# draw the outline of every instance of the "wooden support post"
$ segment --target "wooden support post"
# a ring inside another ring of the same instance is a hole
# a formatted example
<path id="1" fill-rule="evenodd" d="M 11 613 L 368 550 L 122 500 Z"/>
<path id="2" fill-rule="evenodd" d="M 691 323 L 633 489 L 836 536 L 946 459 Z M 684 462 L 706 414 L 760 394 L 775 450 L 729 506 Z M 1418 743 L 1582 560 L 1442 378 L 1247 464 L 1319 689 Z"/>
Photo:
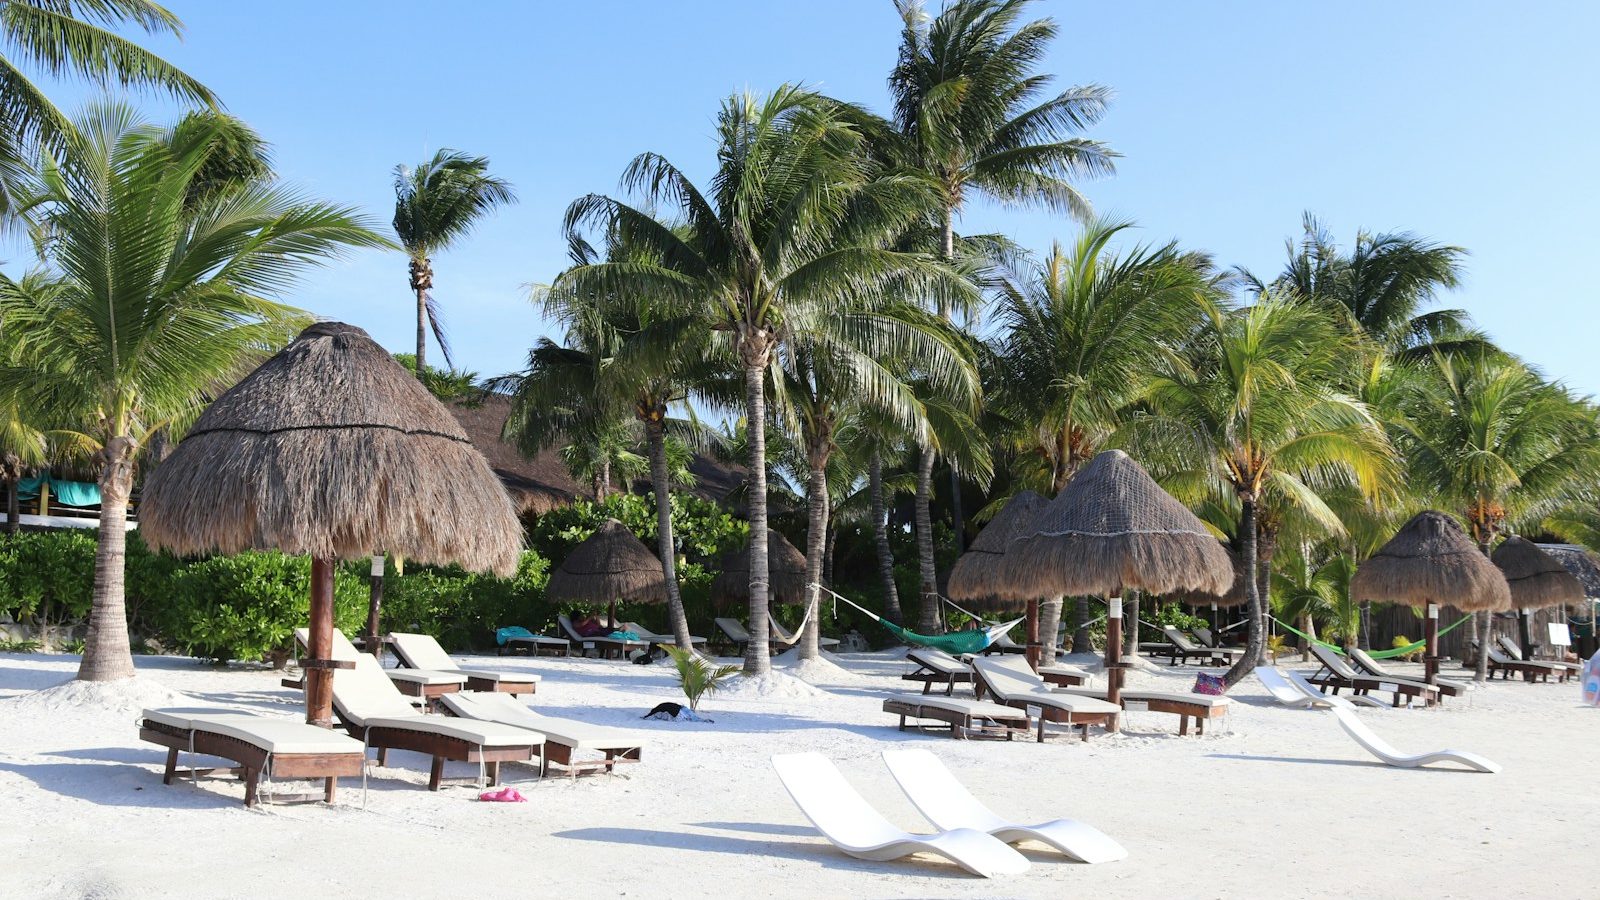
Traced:
<path id="1" fill-rule="evenodd" d="M 372 559 L 369 604 L 369 613 L 366 625 L 367 648 L 370 653 L 381 662 L 383 658 L 383 646 L 379 639 L 381 611 L 384 585 L 385 557 L 382 553 L 373 555 Z"/>
<path id="2" fill-rule="evenodd" d="M 1520 643 L 1525 660 L 1532 661 L 1536 656 L 1537 646 L 1533 640 L 1534 630 L 1532 626 L 1533 610 L 1523 609 L 1519 617 Z"/>
<path id="3" fill-rule="evenodd" d="M 334 563 L 327 559 L 312 559 L 308 653 L 313 660 L 325 661 L 332 658 Z M 305 692 L 308 723 L 325 728 L 332 728 L 332 669 L 320 667 L 305 668 Z"/>
<path id="4" fill-rule="evenodd" d="M 1438 652 L 1439 608 L 1437 604 L 1429 603 L 1426 608 L 1425 629 L 1425 680 L 1430 684 L 1437 684 L 1438 668 Z"/>
<path id="5" fill-rule="evenodd" d="M 1026 650 L 1025 655 L 1028 663 L 1033 670 L 1037 672 L 1041 665 L 1042 651 L 1039 629 L 1039 601 L 1035 599 L 1027 600 L 1025 625 L 1026 639 Z"/>
<path id="6" fill-rule="evenodd" d="M 1107 698 L 1110 703 L 1120 706 L 1120 695 L 1123 677 L 1122 664 L 1123 602 L 1120 596 L 1108 600 L 1106 660 L 1107 678 Z"/>

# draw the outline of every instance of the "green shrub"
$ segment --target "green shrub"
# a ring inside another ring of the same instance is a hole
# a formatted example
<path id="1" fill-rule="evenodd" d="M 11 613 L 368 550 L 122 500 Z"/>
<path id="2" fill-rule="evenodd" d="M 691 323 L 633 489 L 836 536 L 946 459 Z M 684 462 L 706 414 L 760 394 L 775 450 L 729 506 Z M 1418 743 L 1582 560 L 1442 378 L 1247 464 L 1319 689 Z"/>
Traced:
<path id="1" fill-rule="evenodd" d="M 404 575 L 396 573 L 392 559 L 386 571 L 381 627 L 386 631 L 411 631 L 435 635 L 447 649 L 460 650 L 491 645 L 495 628 L 518 624 L 537 632 L 548 628 L 554 621 L 554 612 L 546 613 L 542 599 L 550 568 L 549 561 L 534 551 L 524 551 L 515 575 L 508 579 L 463 571 L 457 567 L 406 566 Z"/>
<path id="2" fill-rule="evenodd" d="M 293 629 L 306 625 L 309 614 L 310 560 L 305 557 L 292 557 L 276 552 L 248 552 L 233 556 L 209 558 L 177 568 L 170 582 L 167 599 L 156 610 L 147 609 L 160 635 L 175 650 L 218 661 L 262 659 L 274 651 L 291 650 Z M 368 592 L 365 580 L 355 578 L 347 566 L 335 574 L 335 624 L 350 634 L 365 622 Z"/>
<path id="3" fill-rule="evenodd" d="M 674 647 L 664 648 L 673 660 L 679 684 L 689 702 L 690 709 L 695 712 L 703 695 L 716 692 L 728 679 L 741 672 L 740 666 L 718 665 L 693 652 Z"/>
<path id="4" fill-rule="evenodd" d="M 560 560 L 576 545 L 591 535 L 609 518 L 617 518 L 636 536 L 654 550 L 657 539 L 657 518 L 653 495 L 612 494 L 599 503 L 580 499 L 570 506 L 553 510 L 540 516 L 530 531 L 529 545 L 547 559 Z M 674 537 L 682 555 L 693 561 L 715 564 L 723 554 L 743 547 L 748 537 L 748 523 L 733 516 L 716 503 L 694 496 L 674 493 L 670 498 Z"/>
<path id="5" fill-rule="evenodd" d="M 97 532 L 86 530 L 48 532 L 21 532 L 0 541 L 0 606 L 17 621 L 43 626 L 77 622 L 85 619 L 92 605 L 93 575 Z"/>

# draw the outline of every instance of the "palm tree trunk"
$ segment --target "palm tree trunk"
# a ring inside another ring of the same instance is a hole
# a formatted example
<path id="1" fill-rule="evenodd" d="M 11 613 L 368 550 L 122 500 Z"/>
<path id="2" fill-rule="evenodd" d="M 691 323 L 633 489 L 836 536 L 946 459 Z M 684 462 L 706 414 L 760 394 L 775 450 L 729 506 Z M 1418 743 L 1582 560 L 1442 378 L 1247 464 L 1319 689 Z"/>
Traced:
<path id="1" fill-rule="evenodd" d="M 658 543 L 657 551 L 663 567 L 669 622 L 676 646 L 683 651 L 692 651 L 693 645 L 676 574 L 675 542 L 671 517 L 670 488 L 665 444 L 664 425 L 665 410 L 656 405 L 644 422 L 649 449 L 652 484 L 657 513 Z"/>
<path id="2" fill-rule="evenodd" d="M 1302 663 L 1310 660 L 1310 648 L 1317 637 L 1314 619 L 1309 611 L 1300 615 L 1300 628 L 1310 638 L 1300 640 L 1301 658 Z M 1348 637 L 1344 640 L 1348 646 L 1351 642 Z"/>
<path id="3" fill-rule="evenodd" d="M 20 479 L 12 476 L 8 471 L 5 485 L 7 493 L 6 508 L 6 518 L 4 530 L 8 536 L 18 534 L 20 522 L 20 499 L 18 495 Z"/>
<path id="4" fill-rule="evenodd" d="M 1064 603 L 1064 598 L 1058 596 L 1042 600 L 1039 605 L 1039 627 L 1044 663 L 1049 664 L 1054 662 L 1059 645 L 1058 634 Z"/>
<path id="5" fill-rule="evenodd" d="M 1244 578 L 1247 604 L 1248 632 L 1245 651 L 1225 675 L 1225 684 L 1230 687 L 1238 683 L 1259 664 L 1264 638 L 1262 601 L 1257 578 Z M 1256 501 L 1254 497 L 1243 497 L 1241 517 L 1238 533 L 1243 536 L 1243 571 L 1254 573 L 1257 568 L 1257 554 Z"/>
<path id="6" fill-rule="evenodd" d="M 117 436 L 108 441 L 102 453 L 103 467 L 100 479 L 101 505 L 90 620 L 77 679 L 89 681 L 110 681 L 135 676 L 126 617 L 125 585 L 126 510 L 131 492 L 136 444 L 131 437 Z"/>
<path id="7" fill-rule="evenodd" d="M 834 564 L 838 527 L 836 521 L 831 517 L 831 508 L 825 540 L 822 574 L 822 585 L 832 588 L 834 580 Z"/>
<path id="8" fill-rule="evenodd" d="M 895 624 L 904 624 L 895 578 L 893 554 L 888 535 L 888 526 L 882 475 L 882 456 L 876 449 L 871 456 L 869 472 L 869 485 L 874 537 L 880 579 L 884 590 L 885 617 Z"/>
<path id="9" fill-rule="evenodd" d="M 798 656 L 800 660 L 814 659 L 819 656 L 820 617 L 818 613 L 822 567 L 829 517 L 826 470 L 829 454 L 826 435 L 813 435 L 808 450 L 809 475 L 807 487 L 808 522 L 806 555 L 805 624 L 801 637 Z"/>
<path id="10" fill-rule="evenodd" d="M 415 357 L 416 373 L 419 380 L 423 379 L 426 371 L 427 331 L 427 295 L 425 289 L 418 287 L 415 291 L 417 315 Z"/>
<path id="11" fill-rule="evenodd" d="M 769 581 L 767 532 L 767 491 L 766 468 L 764 378 L 770 350 L 770 344 L 747 338 L 741 339 L 746 393 L 746 418 L 749 448 L 748 514 L 750 529 L 748 628 L 749 637 L 743 673 L 747 676 L 764 676 L 770 672 L 768 609 Z"/>
<path id="12" fill-rule="evenodd" d="M 931 516 L 932 472 L 936 455 L 931 448 L 924 448 L 920 454 L 915 505 L 915 526 L 919 558 L 919 572 L 920 576 L 918 629 L 927 635 L 941 633 L 938 624 L 942 618 L 937 586 L 937 577 Z"/>
<path id="13" fill-rule="evenodd" d="M 1473 615 L 1477 624 L 1481 623 L 1479 629 L 1480 633 L 1477 654 L 1474 681 L 1478 683 L 1487 682 L 1488 647 L 1494 639 L 1492 613 L 1487 610 Z M 1480 549 L 1486 557 L 1490 557 L 1494 536 L 1494 530 L 1492 526 L 1484 530 L 1485 537 L 1479 542 Z"/>
<path id="14" fill-rule="evenodd" d="M 1074 632 L 1071 652 L 1075 654 L 1084 653 L 1092 654 L 1094 652 L 1090 625 L 1090 608 L 1088 598 L 1080 597 L 1075 600 L 1074 613 Z"/>
<path id="15" fill-rule="evenodd" d="M 1123 659 L 1131 659 L 1136 658 L 1139 640 L 1139 623 L 1141 592 L 1137 591 L 1132 591 L 1127 594 L 1124 616 L 1125 618 Z"/>
<path id="16" fill-rule="evenodd" d="M 959 475 L 955 466 L 951 464 L 949 476 L 950 480 L 952 524 L 957 555 L 965 550 L 964 529 L 964 518 L 961 500 Z M 954 253 L 953 238 L 953 219 L 954 211 L 948 204 L 943 212 L 942 257 L 947 264 L 953 262 Z M 947 301 L 940 300 L 940 314 L 946 321 L 950 321 L 952 312 Z"/>

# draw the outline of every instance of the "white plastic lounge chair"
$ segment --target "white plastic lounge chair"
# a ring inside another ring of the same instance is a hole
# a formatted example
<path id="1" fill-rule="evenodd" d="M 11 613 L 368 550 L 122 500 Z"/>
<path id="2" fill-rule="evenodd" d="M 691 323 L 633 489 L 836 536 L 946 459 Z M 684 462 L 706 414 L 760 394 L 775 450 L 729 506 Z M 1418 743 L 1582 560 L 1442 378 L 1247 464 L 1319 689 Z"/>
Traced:
<path id="1" fill-rule="evenodd" d="M 1349 651 L 1351 661 L 1363 671 L 1377 678 L 1391 681 L 1405 676 L 1399 676 L 1385 667 L 1361 648 L 1353 648 Z M 1470 683 L 1436 677 L 1434 684 L 1441 696 L 1461 696 L 1475 689 Z"/>
<path id="2" fill-rule="evenodd" d="M 405 667 L 416 669 L 458 674 L 466 678 L 466 689 L 476 691 L 501 692 L 512 694 L 535 693 L 541 677 L 537 673 L 462 669 L 432 635 L 394 632 L 390 634 L 392 648 Z"/>
<path id="3" fill-rule="evenodd" d="M 621 622 L 620 627 L 624 630 L 638 634 L 640 638 L 652 644 L 663 646 L 676 646 L 676 640 L 675 635 L 655 633 L 635 622 Z M 700 647 L 708 643 L 705 637 L 690 635 L 691 645 L 695 647 Z"/>
<path id="4" fill-rule="evenodd" d="M 162 782 L 169 785 L 177 775 L 196 777 L 216 771 L 209 769 L 177 770 L 178 754 L 183 751 L 222 758 L 239 763 L 236 772 L 245 783 L 245 806 L 257 805 L 260 778 L 322 778 L 325 784 L 320 799 L 328 803 L 334 802 L 338 776 L 362 776 L 365 765 L 365 746 L 353 738 L 291 718 L 244 714 L 228 710 L 144 709 L 139 720 L 141 739 L 169 748 Z M 270 799 L 317 799 L 279 797 Z"/>
<path id="5" fill-rule="evenodd" d="M 1037 740 L 1043 742 L 1045 735 L 1045 721 L 1081 727 L 1083 740 L 1088 740 L 1088 727 L 1095 724 L 1112 731 L 1121 708 L 1104 700 L 1050 689 L 1022 658 L 1009 655 L 1001 657 L 981 657 L 972 663 L 979 682 L 997 702 L 1020 709 L 1036 707 L 1040 710 Z"/>
<path id="6" fill-rule="evenodd" d="M 1302 674 L 1287 670 L 1275 670 L 1307 699 L 1313 701 L 1311 706 L 1315 708 L 1324 708 L 1341 705 L 1354 706 L 1359 705 L 1382 708 L 1389 705 L 1373 697 L 1366 695 L 1353 695 L 1346 697 L 1324 694 Z"/>
<path id="7" fill-rule="evenodd" d="M 1348 688 L 1357 695 L 1364 695 L 1376 691 L 1392 694 L 1394 707 L 1401 706 L 1403 696 L 1420 698 L 1430 705 L 1437 702 L 1439 697 L 1439 687 L 1426 682 L 1400 678 L 1377 678 L 1359 673 L 1333 650 L 1313 642 L 1309 648 L 1323 667 L 1309 679 L 1311 683 L 1330 689 L 1336 694 L 1341 688 Z"/>
<path id="8" fill-rule="evenodd" d="M 469 721 L 442 715 L 427 715 L 417 711 L 388 678 L 372 656 L 358 653 L 353 669 L 334 669 L 333 698 L 335 711 L 350 733 L 378 751 L 378 765 L 386 765 L 388 749 L 410 750 L 432 756 L 429 790 L 439 789 L 445 760 L 476 762 L 486 767 L 485 773 L 490 784 L 498 784 L 501 761 L 527 761 L 542 753 L 543 734 L 494 722 Z"/>
<path id="9" fill-rule="evenodd" d="M 922 647 L 912 647 L 906 651 L 906 659 L 920 667 L 915 671 L 901 675 L 902 680 L 923 682 L 923 693 L 928 694 L 936 683 L 944 684 L 946 697 L 952 695 L 955 685 L 959 683 L 971 684 L 974 677 L 971 666 L 943 651 Z"/>
<path id="10" fill-rule="evenodd" d="M 461 690 L 467 685 L 468 677 L 460 671 L 444 671 L 414 668 L 386 668 L 378 661 L 378 667 L 402 694 L 421 699 L 424 704 L 432 705 L 440 695 Z M 356 648 L 338 628 L 332 631 L 332 655 L 333 660 L 352 661 L 364 656 L 377 662 L 377 658 Z M 299 627 L 295 632 L 296 642 L 304 649 L 309 646 L 309 629 Z"/>
<path id="11" fill-rule="evenodd" d="M 907 719 L 930 720 L 948 723 L 951 738 L 961 739 L 976 735 L 1002 736 L 1009 740 L 1018 735 L 1028 736 L 1031 732 L 1031 721 L 1026 711 L 987 701 L 936 695 L 895 694 L 884 699 L 882 708 L 886 712 L 899 716 L 899 730 L 905 731 Z"/>
<path id="12" fill-rule="evenodd" d="M 805 816 L 829 842 L 853 857 L 883 862 L 917 853 L 930 853 L 944 857 L 972 873 L 984 877 L 1019 874 L 1031 867 L 1026 858 L 999 840 L 980 831 L 962 828 L 931 835 L 910 834 L 894 826 L 856 792 L 828 759 L 815 752 L 773 755 L 772 763 L 784 787 Z"/>
<path id="13" fill-rule="evenodd" d="M 1091 864 L 1111 862 L 1125 858 L 1128 852 L 1119 844 L 1092 826 L 1070 819 L 1058 819 L 1034 825 L 1022 825 L 1002 818 L 972 795 L 935 755 L 924 749 L 882 750 L 882 756 L 891 774 L 913 804 L 935 826 L 942 829 L 968 828 L 987 833 L 1006 843 L 1034 840 L 1047 844 L 1069 857 Z"/>
<path id="14" fill-rule="evenodd" d="M 1357 715 L 1352 707 L 1335 705 L 1331 710 L 1346 733 L 1375 757 L 1387 765 L 1402 768 L 1415 768 L 1439 762 L 1455 763 L 1476 771 L 1486 773 L 1497 773 L 1502 769 L 1499 765 L 1478 754 L 1467 751 L 1447 750 L 1411 755 L 1401 753 L 1375 734 Z"/>
<path id="15" fill-rule="evenodd" d="M 1313 689 L 1309 694 L 1298 688 L 1287 679 L 1284 673 L 1271 666 L 1259 666 L 1252 670 L 1272 698 L 1282 705 L 1297 708 L 1330 707 L 1328 699 Z"/>
<path id="16" fill-rule="evenodd" d="M 573 644 L 582 651 L 595 650 L 602 656 L 622 658 L 634 650 L 647 650 L 649 646 L 648 642 L 643 640 L 632 640 L 607 636 L 584 637 L 577 632 L 570 618 L 565 613 L 557 616 L 558 625 Z"/>
<path id="17" fill-rule="evenodd" d="M 440 703 L 448 712 L 467 719 L 499 723 L 539 733 L 544 738 L 543 751 L 544 761 L 562 766 L 572 778 L 583 772 L 603 771 L 610 774 L 618 763 L 639 762 L 647 739 L 640 733 L 584 723 L 569 719 L 541 715 L 510 695 L 463 692 L 443 698 Z M 600 754 L 600 759 L 579 759 L 579 753 Z"/>

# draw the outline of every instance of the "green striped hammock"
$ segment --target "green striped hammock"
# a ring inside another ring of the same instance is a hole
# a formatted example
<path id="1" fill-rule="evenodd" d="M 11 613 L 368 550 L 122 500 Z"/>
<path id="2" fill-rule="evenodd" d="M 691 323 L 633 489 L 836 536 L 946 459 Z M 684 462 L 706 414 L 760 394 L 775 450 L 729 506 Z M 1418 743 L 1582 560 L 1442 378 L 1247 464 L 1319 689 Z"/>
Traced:
<path id="1" fill-rule="evenodd" d="M 1419 640 L 1400 647 L 1384 650 L 1367 650 L 1367 655 L 1376 659 L 1390 659 L 1411 654 L 1426 648 L 1426 640 Z M 1272 616 L 1273 621 L 1286 630 L 1306 640 L 1342 655 L 1346 654 L 1343 647 L 1313 637 Z M 1438 632 L 1441 637 L 1468 620 L 1469 616 L 1462 618 Z"/>

